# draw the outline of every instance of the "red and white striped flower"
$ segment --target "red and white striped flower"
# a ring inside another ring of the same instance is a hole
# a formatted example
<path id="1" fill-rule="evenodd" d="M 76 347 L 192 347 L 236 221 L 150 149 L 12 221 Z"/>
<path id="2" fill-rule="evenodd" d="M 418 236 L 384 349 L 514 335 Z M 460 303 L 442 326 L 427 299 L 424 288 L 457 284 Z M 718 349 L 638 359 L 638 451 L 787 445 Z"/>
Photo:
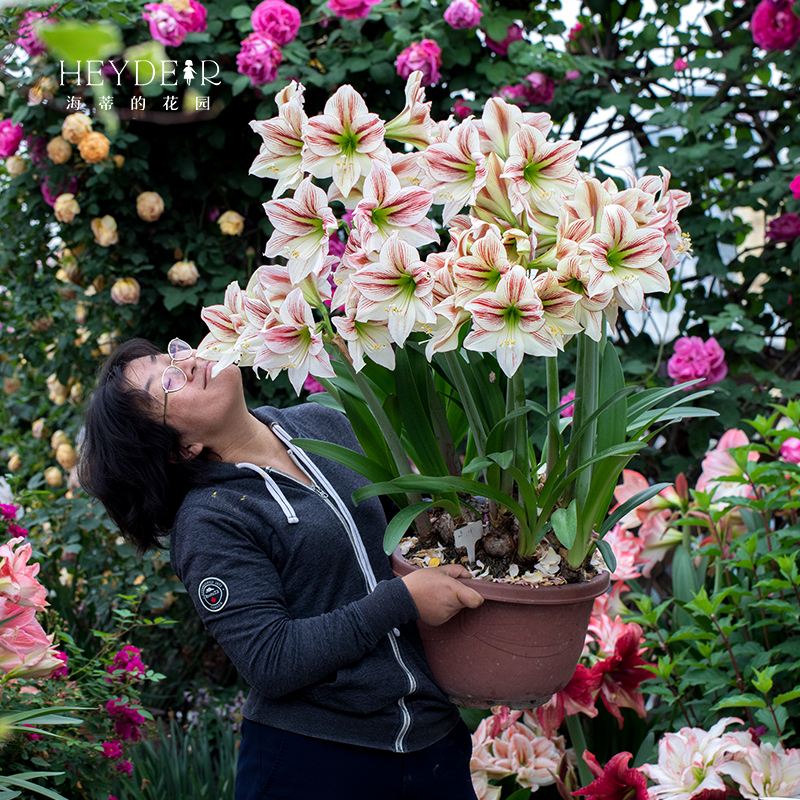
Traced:
<path id="1" fill-rule="evenodd" d="M 386 322 L 370 321 L 359 321 L 356 317 L 358 298 L 353 294 L 348 299 L 343 316 L 334 317 L 333 322 L 340 336 L 345 340 L 356 371 L 360 371 L 365 365 L 364 359 L 365 355 L 390 370 L 395 370 L 395 356 L 392 344 L 392 337 Z"/>
<path id="2" fill-rule="evenodd" d="M 423 73 L 418 70 L 411 73 L 408 78 L 405 89 L 406 104 L 402 112 L 385 125 L 385 137 L 391 139 L 405 143 L 410 144 L 420 150 L 427 148 L 433 141 L 432 134 L 433 124 L 430 114 L 431 101 L 425 102 L 425 93 L 422 85 Z"/>
<path id="3" fill-rule="evenodd" d="M 309 119 L 304 128 L 304 138 L 306 145 L 303 156 L 303 168 L 314 176 L 320 178 L 331 177 L 343 196 L 347 198 L 352 188 L 361 176 L 368 173 L 374 160 L 389 165 L 389 153 L 384 142 L 384 126 L 377 114 L 370 113 L 362 97 L 349 84 L 341 87 L 326 103 L 324 113 Z"/>

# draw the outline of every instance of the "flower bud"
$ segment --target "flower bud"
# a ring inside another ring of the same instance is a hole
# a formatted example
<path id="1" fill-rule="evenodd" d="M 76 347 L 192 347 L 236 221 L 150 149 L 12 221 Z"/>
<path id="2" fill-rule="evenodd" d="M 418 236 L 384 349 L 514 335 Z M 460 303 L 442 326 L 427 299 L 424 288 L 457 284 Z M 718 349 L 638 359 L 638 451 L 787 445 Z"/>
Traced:
<path id="1" fill-rule="evenodd" d="M 15 472 L 20 470 L 22 466 L 22 461 L 20 457 L 17 453 L 12 453 L 9 458 L 7 465 L 7 469 L 11 472 Z"/>
<path id="2" fill-rule="evenodd" d="M 51 487 L 54 488 L 61 486 L 63 482 L 63 476 L 61 471 L 58 467 L 52 466 L 43 471 L 46 483 Z"/>
<path id="3" fill-rule="evenodd" d="M 48 395 L 51 402 L 56 405 L 62 405 L 67 401 L 68 395 L 68 387 L 60 383 L 55 372 L 46 378 L 46 384 L 48 388 Z"/>
<path id="4" fill-rule="evenodd" d="M 139 194 L 136 201 L 136 207 L 138 216 L 143 220 L 147 222 L 153 222 L 158 220 L 164 211 L 164 203 L 162 198 L 157 192 L 151 191 L 147 191 Z"/>
<path id="5" fill-rule="evenodd" d="M 117 243 L 118 239 L 117 223 L 113 216 L 109 215 L 99 218 L 94 218 L 91 223 L 91 229 L 97 244 L 103 247 L 107 247 Z"/>
<path id="6" fill-rule="evenodd" d="M 81 112 L 77 112 L 66 117 L 62 125 L 62 137 L 68 142 L 72 144 L 78 145 L 87 133 L 91 132 L 92 126 L 92 121 L 87 115 Z"/>
<path id="7" fill-rule="evenodd" d="M 127 304 L 138 304 L 140 297 L 140 287 L 138 281 L 133 278 L 121 278 L 114 283 L 111 289 L 111 299 L 116 303 L 120 305 Z"/>
<path id="8" fill-rule="evenodd" d="M 230 235 L 241 235 L 244 225 L 244 217 L 237 212 L 232 210 L 228 210 L 219 217 L 218 224 L 223 234 Z"/>
<path id="9" fill-rule="evenodd" d="M 51 448 L 55 451 L 62 444 L 70 444 L 70 440 L 63 430 L 57 430 L 52 436 L 50 440 Z"/>
<path id="10" fill-rule="evenodd" d="M 5 393 L 9 395 L 13 394 L 18 391 L 21 386 L 21 381 L 18 377 L 14 376 L 15 377 L 5 377 L 3 380 L 3 389 Z"/>
<path id="11" fill-rule="evenodd" d="M 5 166 L 8 173 L 11 177 L 17 177 L 23 174 L 27 169 L 27 162 L 21 157 L 17 155 L 6 157 Z"/>
<path id="12" fill-rule="evenodd" d="M 77 459 L 76 452 L 70 443 L 62 443 L 57 447 L 55 457 L 59 464 L 63 469 L 68 470 L 75 466 Z"/>
<path id="13" fill-rule="evenodd" d="M 174 285 L 185 287 L 195 285 L 199 277 L 199 273 L 195 265 L 195 261 L 177 261 L 169 270 L 167 276 L 170 282 Z"/>
<path id="14" fill-rule="evenodd" d="M 117 154 L 112 157 L 112 160 L 116 168 L 120 168 L 124 165 L 125 161 L 125 157 L 120 154 Z"/>
<path id="15" fill-rule="evenodd" d="M 55 201 L 54 208 L 55 216 L 60 222 L 67 223 L 73 222 L 74 217 L 81 211 L 80 206 L 72 193 L 66 193 L 58 196 Z"/>
<path id="16" fill-rule="evenodd" d="M 108 138 L 103 134 L 99 132 L 89 132 L 81 140 L 79 144 L 79 151 L 82 158 L 88 163 L 99 163 L 108 157 L 110 144 Z"/>
<path id="17" fill-rule="evenodd" d="M 47 145 L 47 153 L 50 160 L 59 165 L 67 162 L 70 158 L 72 154 L 72 147 L 66 139 L 59 135 L 50 140 Z"/>
<path id="18" fill-rule="evenodd" d="M 47 436 L 46 421 L 44 418 L 39 418 L 32 423 L 31 434 L 35 439 L 39 440 L 43 439 Z"/>

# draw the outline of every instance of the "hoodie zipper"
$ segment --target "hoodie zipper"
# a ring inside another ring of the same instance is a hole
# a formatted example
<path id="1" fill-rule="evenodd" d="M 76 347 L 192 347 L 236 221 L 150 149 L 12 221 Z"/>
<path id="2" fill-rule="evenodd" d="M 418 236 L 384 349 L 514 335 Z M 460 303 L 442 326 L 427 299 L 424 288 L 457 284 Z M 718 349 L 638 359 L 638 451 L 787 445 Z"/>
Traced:
<path id="1" fill-rule="evenodd" d="M 345 506 L 344 512 L 331 498 L 330 494 L 318 484 L 309 471 L 318 472 L 324 481 L 324 475 L 305 453 L 292 444 L 288 435 L 278 424 L 272 424 L 272 429 L 286 445 L 290 456 L 312 481 L 310 485 L 280 470 L 270 467 L 266 468 L 268 472 L 281 475 L 300 486 L 317 494 L 334 513 L 344 527 L 355 553 L 369 593 L 378 585 L 355 523 Z M 394 743 L 394 751 L 400 753 L 404 753 L 404 738 L 411 725 L 411 715 L 405 703 L 404 697 L 414 693 L 417 688 L 416 679 L 402 657 L 396 638 L 399 634 L 399 630 L 395 629 L 387 634 L 392 651 L 398 664 L 406 675 L 409 685 L 407 695 L 398 699 L 398 706 L 401 712 L 402 722 Z M 307 470 L 301 462 L 306 462 Z M 336 498 L 343 503 L 337 493 Z"/>

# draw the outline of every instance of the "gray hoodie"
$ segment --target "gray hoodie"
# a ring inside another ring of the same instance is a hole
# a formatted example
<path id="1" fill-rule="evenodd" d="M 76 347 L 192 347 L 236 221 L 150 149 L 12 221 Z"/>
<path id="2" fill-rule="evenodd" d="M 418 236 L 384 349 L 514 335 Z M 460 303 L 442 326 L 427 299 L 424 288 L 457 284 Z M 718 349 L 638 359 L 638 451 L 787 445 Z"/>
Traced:
<path id="1" fill-rule="evenodd" d="M 190 490 L 178 513 L 171 536 L 171 564 L 189 593 L 202 619 L 251 688 L 243 713 L 250 720 L 303 735 L 399 752 L 409 752 L 427 747 L 445 736 L 459 719 L 458 711 L 436 687 L 426 662 L 414 621 L 419 615 L 402 579 L 393 577 L 381 543 L 386 522 L 380 501 L 374 498 L 354 506 L 350 495 L 368 481 L 333 460 L 310 454 L 291 444 L 291 438 L 324 439 L 361 452 L 351 428 L 344 415 L 310 402 L 287 409 L 261 408 L 253 413 L 282 439 L 293 459 L 315 482 L 311 487 L 285 474 L 264 466 L 215 462 L 210 465 L 211 485 Z"/>

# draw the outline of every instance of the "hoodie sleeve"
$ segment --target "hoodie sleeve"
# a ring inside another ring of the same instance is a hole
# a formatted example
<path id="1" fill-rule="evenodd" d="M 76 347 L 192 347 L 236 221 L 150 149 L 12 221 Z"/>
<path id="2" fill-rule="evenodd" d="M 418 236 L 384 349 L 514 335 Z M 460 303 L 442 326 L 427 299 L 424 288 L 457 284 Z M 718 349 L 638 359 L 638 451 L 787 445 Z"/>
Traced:
<path id="1" fill-rule="evenodd" d="M 194 505 L 189 513 L 180 513 L 172 537 L 172 564 L 205 624 L 250 686 L 266 697 L 276 698 L 310 685 L 359 660 L 373 649 L 381 638 L 398 626 L 418 618 L 415 605 L 401 578 L 381 581 L 373 592 L 360 599 L 325 613 L 305 618 L 293 618 L 289 611 L 278 570 L 253 537 L 247 535 L 240 520 L 216 507 Z"/>

